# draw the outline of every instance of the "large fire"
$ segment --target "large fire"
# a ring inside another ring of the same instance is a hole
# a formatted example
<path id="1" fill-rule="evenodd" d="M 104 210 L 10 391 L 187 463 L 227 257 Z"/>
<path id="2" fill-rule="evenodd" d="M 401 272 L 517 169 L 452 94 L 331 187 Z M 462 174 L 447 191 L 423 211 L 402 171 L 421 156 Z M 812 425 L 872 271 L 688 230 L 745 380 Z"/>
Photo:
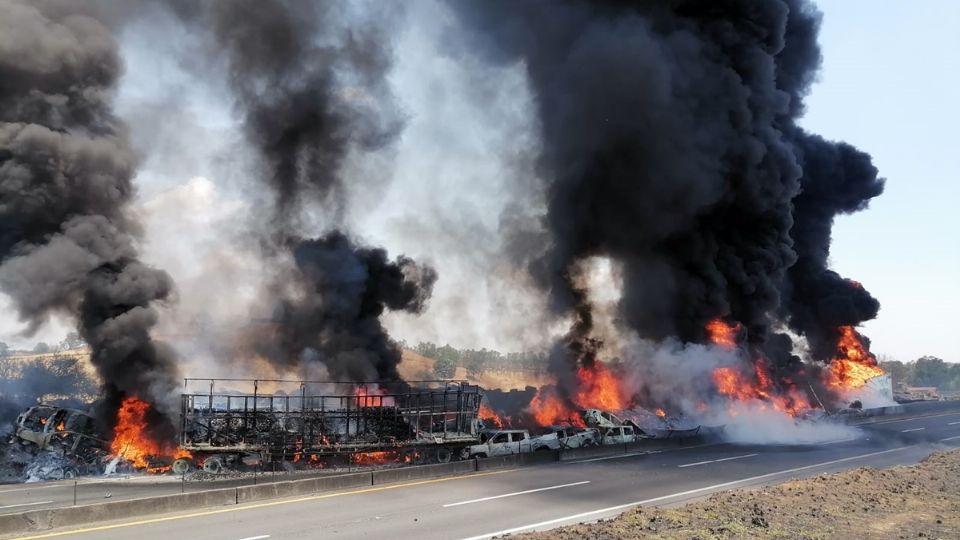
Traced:
<path id="1" fill-rule="evenodd" d="M 718 392 L 734 401 L 756 401 L 760 410 L 769 408 L 795 416 L 812 408 L 810 403 L 806 396 L 791 385 L 784 390 L 775 388 L 763 360 L 759 359 L 755 361 L 753 377 L 730 367 L 716 368 L 713 372 L 712 377 Z"/>
<path id="2" fill-rule="evenodd" d="M 610 411 L 620 411 L 628 408 L 630 404 L 630 397 L 620 378 L 607 366 L 596 361 L 591 367 L 582 366 L 577 370 L 578 387 L 571 399 L 573 403 L 568 403 L 559 396 L 554 388 L 541 388 L 531 401 L 529 408 L 539 426 L 547 426 L 562 423 L 570 423 L 576 426 L 586 427 L 578 410 L 593 408 Z"/>
<path id="3" fill-rule="evenodd" d="M 611 411 L 617 411 L 626 409 L 630 401 L 627 392 L 621 385 L 621 380 L 607 367 L 601 363 L 597 362 L 590 367 L 583 366 L 578 369 L 579 389 L 573 399 L 576 405 L 582 409 L 589 409 L 593 408 Z"/>
<path id="4" fill-rule="evenodd" d="M 167 465 L 157 465 L 155 459 L 164 457 L 172 459 L 191 456 L 188 452 L 159 443 L 148 435 L 146 416 L 150 408 L 149 404 L 135 397 L 126 397 L 117 413 L 117 422 L 114 432 L 114 438 L 110 446 L 112 454 L 128 461 L 135 469 L 158 473 L 165 472 L 171 468 Z"/>
<path id="5" fill-rule="evenodd" d="M 862 387 L 869 380 L 885 373 L 883 369 L 878 366 L 875 358 L 865 347 L 858 333 L 850 326 L 841 326 L 839 330 L 840 334 L 837 345 L 837 356 L 832 360 L 829 372 L 828 385 L 838 388 L 853 389 Z"/>
<path id="6" fill-rule="evenodd" d="M 736 348 L 738 335 L 742 329 L 741 323 L 729 324 L 718 318 L 710 321 L 706 324 L 705 328 L 712 343 L 724 348 L 731 349 Z"/>
<path id="7" fill-rule="evenodd" d="M 489 406 L 485 402 L 480 405 L 478 417 L 482 420 L 488 421 L 496 427 L 499 428 L 504 428 L 504 422 L 496 412 Z"/>
<path id="8" fill-rule="evenodd" d="M 536 423 L 541 426 L 547 426 L 564 423 L 570 423 L 577 426 L 586 427 L 579 413 L 571 407 L 562 399 L 556 393 L 555 387 L 541 387 L 531 401 L 529 407 Z"/>
<path id="9" fill-rule="evenodd" d="M 753 373 L 744 372 L 732 367 L 721 367 L 713 370 L 712 379 L 718 392 L 732 400 L 742 402 L 755 401 L 761 410 L 769 408 L 795 416 L 812 408 L 808 398 L 801 392 L 797 390 L 790 380 L 782 380 L 779 389 L 772 380 L 766 362 L 760 357 L 753 362 Z M 742 329 L 740 323 L 729 324 L 720 319 L 714 319 L 705 326 L 712 343 L 725 348 L 731 349 L 737 346 L 737 336 Z"/>

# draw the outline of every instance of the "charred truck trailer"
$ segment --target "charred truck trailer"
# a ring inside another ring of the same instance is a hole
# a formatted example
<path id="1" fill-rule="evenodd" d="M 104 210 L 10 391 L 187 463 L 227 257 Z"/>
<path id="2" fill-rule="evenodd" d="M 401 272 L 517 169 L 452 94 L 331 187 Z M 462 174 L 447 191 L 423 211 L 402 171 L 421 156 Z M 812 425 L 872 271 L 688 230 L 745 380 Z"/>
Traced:
<path id="1" fill-rule="evenodd" d="M 398 463 L 441 463 L 466 457 L 469 446 L 478 442 L 481 425 L 478 416 L 483 394 L 479 386 L 460 381 L 420 381 L 408 383 L 348 383 L 276 380 L 187 379 L 181 401 L 180 447 L 192 455 L 174 461 L 173 469 L 180 474 L 198 466 L 213 474 L 224 469 L 255 467 L 270 463 L 297 464 L 320 467 L 349 464 Z M 246 387 L 246 391 L 236 391 L 236 387 Z"/>

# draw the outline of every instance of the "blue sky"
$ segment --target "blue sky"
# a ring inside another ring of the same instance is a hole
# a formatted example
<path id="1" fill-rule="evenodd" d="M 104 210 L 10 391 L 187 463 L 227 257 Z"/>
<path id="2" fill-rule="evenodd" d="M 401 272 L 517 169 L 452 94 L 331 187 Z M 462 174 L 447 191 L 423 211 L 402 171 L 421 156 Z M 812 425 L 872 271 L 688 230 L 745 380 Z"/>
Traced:
<path id="1" fill-rule="evenodd" d="M 960 1 L 829 0 L 817 3 L 825 15 L 820 39 L 824 60 L 820 79 L 808 99 L 804 126 L 826 137 L 850 142 L 872 155 L 883 176 L 887 178 L 886 191 L 866 212 L 839 218 L 835 224 L 832 263 L 840 273 L 862 282 L 882 303 L 879 317 L 863 326 L 877 354 L 908 361 L 929 353 L 951 361 L 960 361 L 960 327 L 955 309 L 960 301 L 960 225 L 960 157 L 957 146 L 960 115 L 957 98 L 960 79 Z"/>

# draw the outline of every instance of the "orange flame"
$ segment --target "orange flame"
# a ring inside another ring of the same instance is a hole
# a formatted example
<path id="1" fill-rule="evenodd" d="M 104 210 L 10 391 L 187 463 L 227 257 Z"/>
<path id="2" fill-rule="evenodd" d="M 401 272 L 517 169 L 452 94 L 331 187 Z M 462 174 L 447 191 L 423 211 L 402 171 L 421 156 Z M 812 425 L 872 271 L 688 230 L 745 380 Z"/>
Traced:
<path id="1" fill-rule="evenodd" d="M 865 347 L 859 335 L 852 326 L 841 326 L 839 330 L 840 334 L 837 344 L 837 355 L 831 362 L 827 383 L 832 387 L 850 389 L 855 389 L 864 386 L 869 379 L 885 374 L 884 370 L 878 366 L 875 358 Z"/>
<path id="2" fill-rule="evenodd" d="M 655 414 L 659 417 L 663 418 L 666 417 L 666 413 L 664 409 L 660 408 L 656 408 L 655 410 Z"/>
<path id="3" fill-rule="evenodd" d="M 727 349 L 734 349 L 737 345 L 737 339 L 738 335 L 742 329 L 742 325 L 739 322 L 732 325 L 727 323 L 721 319 L 717 318 L 710 321 L 706 324 L 705 328 L 708 334 L 710 341 L 714 344 Z"/>
<path id="4" fill-rule="evenodd" d="M 352 454 L 350 458 L 351 463 L 359 465 L 380 465 L 392 462 L 395 462 L 399 460 L 399 454 L 394 451 L 377 451 L 373 452 L 369 452 Z"/>
<path id="5" fill-rule="evenodd" d="M 357 406 L 360 408 L 373 407 L 390 407 L 395 405 L 394 400 L 392 396 L 387 396 L 385 390 L 375 385 L 369 387 L 365 385 L 361 385 L 355 389 L 354 394 L 356 397 Z"/>
<path id="6" fill-rule="evenodd" d="M 537 424 L 541 426 L 548 426 L 561 423 L 568 422 L 580 427 L 585 427 L 585 424 L 579 414 L 571 408 L 561 399 L 556 394 L 552 388 L 546 387 L 541 387 L 531 401 L 529 407 Z"/>
<path id="7" fill-rule="evenodd" d="M 147 433 L 147 426 L 146 415 L 150 408 L 149 404 L 135 397 L 126 397 L 117 413 L 117 422 L 114 432 L 114 438 L 110 445 L 111 451 L 114 455 L 129 461 L 135 469 L 146 469 L 150 472 L 159 473 L 169 470 L 169 466 L 154 467 L 149 458 L 158 457 L 169 457 L 174 459 L 184 457 L 190 457 L 190 453 L 180 449 L 175 449 L 161 444 L 150 437 Z"/>
<path id="8" fill-rule="evenodd" d="M 621 382 L 611 370 L 601 363 L 597 362 L 591 367 L 582 366 L 578 369 L 579 389 L 574 398 L 575 404 L 582 409 L 588 409 L 593 408 L 611 411 L 619 411 L 628 408 L 629 400 L 625 389 L 621 386 Z"/>
<path id="9" fill-rule="evenodd" d="M 570 423 L 579 427 L 587 427 L 578 411 L 584 409 L 598 409 L 610 411 L 620 411 L 628 408 L 630 404 L 630 396 L 617 374 L 603 363 L 595 362 L 591 367 L 581 366 L 577 371 L 578 389 L 571 399 L 572 403 L 568 403 L 559 396 L 553 388 L 541 387 L 528 406 L 539 426 L 547 426 L 564 423 Z"/>
<path id="10" fill-rule="evenodd" d="M 720 394 L 726 396 L 732 400 L 742 402 L 757 401 L 761 410 L 768 408 L 795 416 L 812 408 L 808 398 L 791 385 L 784 391 L 778 392 L 771 379 L 765 363 L 761 358 L 754 363 L 754 380 L 733 368 L 723 367 L 714 369 L 712 376 L 715 386 Z"/>
<path id="11" fill-rule="evenodd" d="M 64 431 L 65 431 L 65 421 L 62 420 L 57 424 L 56 429 L 56 430 L 61 432 Z"/>
<path id="12" fill-rule="evenodd" d="M 483 420 L 487 420 L 489 421 L 498 428 L 503 428 L 504 424 L 503 420 L 496 413 L 493 409 L 486 404 L 482 403 L 479 410 L 479 418 Z"/>

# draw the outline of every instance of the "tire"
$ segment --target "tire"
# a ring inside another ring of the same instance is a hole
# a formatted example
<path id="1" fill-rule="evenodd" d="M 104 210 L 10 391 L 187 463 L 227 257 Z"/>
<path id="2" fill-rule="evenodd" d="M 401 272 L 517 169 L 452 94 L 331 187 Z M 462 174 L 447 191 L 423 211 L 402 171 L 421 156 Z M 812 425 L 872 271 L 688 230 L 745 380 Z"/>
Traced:
<path id="1" fill-rule="evenodd" d="M 224 468 L 223 462 L 219 456 L 214 456 L 206 459 L 203 463 L 203 470 L 208 473 L 215 474 L 219 474 L 223 472 Z"/>
<path id="2" fill-rule="evenodd" d="M 549 447 L 545 446 L 540 446 L 534 449 L 535 452 L 545 451 L 549 451 L 550 449 Z"/>
<path id="3" fill-rule="evenodd" d="M 182 458 L 178 458 L 172 463 L 171 468 L 172 472 L 178 475 L 182 475 L 193 470 L 193 463 L 188 459 Z"/>
<path id="4" fill-rule="evenodd" d="M 448 463 L 452 460 L 453 452 L 449 449 L 445 447 L 441 447 L 436 450 L 435 458 L 438 463 Z"/>
<path id="5" fill-rule="evenodd" d="M 486 453 L 478 453 L 473 456 L 474 458 L 485 459 L 488 457 Z"/>

